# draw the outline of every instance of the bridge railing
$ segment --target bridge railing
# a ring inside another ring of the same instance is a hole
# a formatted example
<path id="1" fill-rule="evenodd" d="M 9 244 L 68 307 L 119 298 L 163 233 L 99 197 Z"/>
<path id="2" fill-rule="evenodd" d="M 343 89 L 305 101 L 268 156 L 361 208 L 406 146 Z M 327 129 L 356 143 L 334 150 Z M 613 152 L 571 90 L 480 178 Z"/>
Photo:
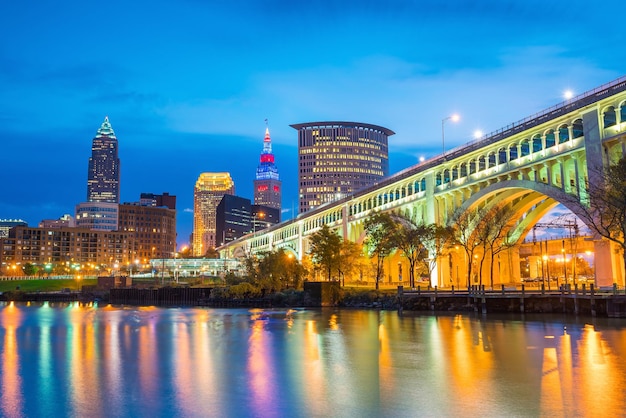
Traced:
<path id="1" fill-rule="evenodd" d="M 483 285 L 473 285 L 469 287 L 451 288 L 440 289 L 436 286 L 417 286 L 414 288 L 406 288 L 402 286 L 398 286 L 398 293 L 404 295 L 465 296 L 486 296 L 507 295 L 512 296 L 535 295 L 558 295 L 605 296 L 622 294 L 626 295 L 626 287 L 621 287 L 616 284 L 609 286 L 603 286 L 597 287 L 591 283 L 588 287 L 586 284 L 579 285 L 563 284 L 557 287 L 551 288 L 547 288 L 540 284 L 538 286 L 516 285 L 513 284 L 509 285 L 503 285 L 490 289 Z"/>
<path id="2" fill-rule="evenodd" d="M 583 93 L 525 118 L 489 133 L 478 139 L 471 140 L 446 152 L 445 155 L 453 155 L 462 150 L 465 151 L 470 147 L 487 145 L 498 141 L 519 131 L 525 130 L 536 125 L 543 123 L 546 119 L 550 119 L 583 107 L 590 103 L 597 101 L 599 96 L 608 94 L 611 89 L 620 91 L 626 89 L 626 75 L 622 77 Z"/>

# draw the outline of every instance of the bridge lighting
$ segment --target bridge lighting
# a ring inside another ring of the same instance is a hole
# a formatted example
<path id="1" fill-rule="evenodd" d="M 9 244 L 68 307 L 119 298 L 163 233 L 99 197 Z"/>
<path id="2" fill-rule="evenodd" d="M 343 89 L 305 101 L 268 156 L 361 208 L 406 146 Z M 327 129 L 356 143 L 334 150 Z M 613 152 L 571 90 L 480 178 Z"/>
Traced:
<path id="1" fill-rule="evenodd" d="M 568 89 L 564 91 L 563 96 L 566 100 L 572 99 L 574 96 L 574 94 L 572 90 Z"/>
<path id="2" fill-rule="evenodd" d="M 455 113 L 443 119 L 442 120 L 442 153 L 445 158 L 445 132 L 444 128 L 446 120 L 451 120 L 451 121 L 456 123 L 460 120 L 460 116 L 459 115 Z"/>
<path id="3" fill-rule="evenodd" d="M 478 139 L 482 138 L 484 134 L 483 131 L 479 130 L 475 130 L 473 134 L 474 139 Z"/>

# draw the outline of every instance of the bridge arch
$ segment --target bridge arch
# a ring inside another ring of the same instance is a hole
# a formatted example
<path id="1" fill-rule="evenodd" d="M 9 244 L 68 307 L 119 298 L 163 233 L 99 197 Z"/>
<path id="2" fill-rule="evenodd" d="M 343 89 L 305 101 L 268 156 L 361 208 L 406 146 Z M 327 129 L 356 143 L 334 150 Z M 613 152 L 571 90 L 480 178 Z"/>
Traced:
<path id="1" fill-rule="evenodd" d="M 482 204 L 494 206 L 501 203 L 508 203 L 525 195 L 531 195 L 529 200 L 523 203 L 525 208 L 531 205 L 536 205 L 543 201 L 547 201 L 539 208 L 532 213 L 536 216 L 529 218 L 528 216 L 524 218 L 524 222 L 520 222 L 519 226 L 522 230 L 517 231 L 519 238 L 525 237 L 527 231 L 547 213 L 551 209 L 560 203 L 582 220 L 584 219 L 583 212 L 584 208 L 575 196 L 566 193 L 560 189 L 549 185 L 528 180 L 507 180 L 489 185 L 483 188 L 474 194 L 460 205 L 459 210 L 464 211 L 472 210 Z M 518 216 L 528 212 L 520 208 L 515 211 L 515 215 Z"/>

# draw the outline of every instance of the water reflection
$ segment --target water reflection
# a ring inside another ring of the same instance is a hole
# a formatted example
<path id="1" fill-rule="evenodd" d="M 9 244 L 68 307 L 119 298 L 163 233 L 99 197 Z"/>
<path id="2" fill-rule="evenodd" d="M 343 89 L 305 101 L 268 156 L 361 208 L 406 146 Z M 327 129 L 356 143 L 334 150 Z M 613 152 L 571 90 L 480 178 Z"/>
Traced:
<path id="1" fill-rule="evenodd" d="M 360 416 L 545 416 L 620 415 L 626 408 L 622 393 L 626 386 L 626 368 L 621 361 L 626 351 L 626 332 L 623 320 L 565 320 L 559 317 L 478 317 L 463 315 L 437 316 L 399 316 L 394 312 L 326 310 L 229 310 L 100 307 L 76 304 L 11 304 L 0 304 L 0 416 L 14 417 L 27 416 L 250 416 L 279 417 Z"/>

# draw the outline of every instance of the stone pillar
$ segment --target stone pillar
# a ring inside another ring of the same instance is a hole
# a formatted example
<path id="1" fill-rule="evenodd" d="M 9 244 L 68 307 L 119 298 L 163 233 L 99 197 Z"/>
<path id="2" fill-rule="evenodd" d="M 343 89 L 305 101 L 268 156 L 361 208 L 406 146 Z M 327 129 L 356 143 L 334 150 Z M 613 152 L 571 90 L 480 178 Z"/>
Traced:
<path id="1" fill-rule="evenodd" d="M 529 277 L 532 278 L 541 278 L 542 274 L 541 273 L 541 260 L 539 256 L 530 256 L 528 257 L 529 267 Z"/>

